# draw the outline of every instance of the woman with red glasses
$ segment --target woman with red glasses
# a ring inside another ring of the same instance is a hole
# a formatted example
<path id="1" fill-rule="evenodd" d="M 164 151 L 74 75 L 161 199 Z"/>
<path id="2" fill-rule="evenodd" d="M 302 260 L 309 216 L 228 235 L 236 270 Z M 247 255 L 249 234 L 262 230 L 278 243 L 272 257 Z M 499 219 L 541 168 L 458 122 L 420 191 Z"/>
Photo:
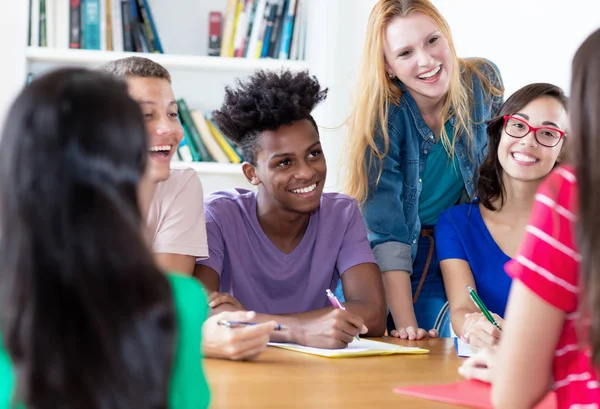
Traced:
<path id="1" fill-rule="evenodd" d="M 470 298 L 467 285 L 474 288 L 501 328 L 512 279 L 504 271 L 504 265 L 515 255 L 531 213 L 536 191 L 543 180 L 560 160 L 567 120 L 565 96 L 562 89 L 551 84 L 537 83 L 526 86 L 515 93 L 503 104 L 497 117 L 488 122 L 487 130 L 489 147 L 488 154 L 481 167 L 477 189 L 478 199 L 473 203 L 456 206 L 444 211 L 439 218 L 436 231 L 437 251 L 450 309 L 452 327 L 456 334 L 468 342 L 475 348 L 496 344 L 502 332 L 486 318 Z"/>

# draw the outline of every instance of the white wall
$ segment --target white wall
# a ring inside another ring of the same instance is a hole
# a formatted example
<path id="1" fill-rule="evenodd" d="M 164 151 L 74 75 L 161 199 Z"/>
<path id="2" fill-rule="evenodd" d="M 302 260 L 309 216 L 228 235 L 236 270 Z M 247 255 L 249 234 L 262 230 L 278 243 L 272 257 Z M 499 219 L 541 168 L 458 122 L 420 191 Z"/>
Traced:
<path id="1" fill-rule="evenodd" d="M 433 0 L 450 24 L 458 54 L 462 57 L 475 56 L 485 57 L 495 62 L 499 67 L 504 79 L 507 97 L 522 86 L 535 82 L 549 82 L 560 86 L 568 93 L 569 89 L 572 57 L 579 46 L 587 36 L 600 27 L 600 3 L 596 0 L 505 0 L 501 2 L 488 0 Z"/>

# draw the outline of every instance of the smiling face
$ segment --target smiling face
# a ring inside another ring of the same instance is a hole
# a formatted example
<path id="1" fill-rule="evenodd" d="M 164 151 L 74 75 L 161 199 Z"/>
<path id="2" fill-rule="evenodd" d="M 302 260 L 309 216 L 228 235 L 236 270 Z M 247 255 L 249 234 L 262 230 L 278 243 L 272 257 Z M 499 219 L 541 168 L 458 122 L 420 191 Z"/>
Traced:
<path id="1" fill-rule="evenodd" d="M 166 79 L 137 77 L 127 77 L 127 82 L 129 93 L 140 105 L 145 119 L 149 150 L 148 173 L 149 180 L 155 183 L 167 180 L 170 175 L 170 162 L 178 147 L 183 137 L 183 129 L 179 121 L 178 108 L 171 85 Z"/>
<path id="2" fill-rule="evenodd" d="M 442 34 L 432 19 L 419 12 L 414 12 L 409 15 L 393 19 L 384 30 L 384 53 L 387 71 L 397 77 L 408 89 L 410 93 L 417 102 L 424 101 L 437 103 L 443 99 L 448 92 L 452 71 L 452 54 L 446 38 Z"/>
<path id="3" fill-rule="evenodd" d="M 317 131 L 311 122 L 305 119 L 281 127 L 273 131 L 264 131 L 260 137 L 256 155 L 256 166 L 245 164 L 244 171 L 250 183 L 260 186 L 270 203 L 274 204 L 284 210 L 299 213 L 310 213 L 319 207 L 327 170 L 325 161 Z"/>
<path id="4" fill-rule="evenodd" d="M 498 158 L 503 170 L 504 178 L 510 178 L 521 181 L 536 181 L 546 176 L 554 167 L 562 148 L 563 140 L 553 147 L 542 146 L 536 139 L 533 132 L 529 132 L 523 138 L 515 138 L 507 134 L 504 126 L 498 148 Z M 567 114 L 562 104 L 555 98 L 548 96 L 543 96 L 532 101 L 511 116 L 524 120 L 531 126 L 536 128 L 546 126 L 564 131 L 567 123 Z"/>

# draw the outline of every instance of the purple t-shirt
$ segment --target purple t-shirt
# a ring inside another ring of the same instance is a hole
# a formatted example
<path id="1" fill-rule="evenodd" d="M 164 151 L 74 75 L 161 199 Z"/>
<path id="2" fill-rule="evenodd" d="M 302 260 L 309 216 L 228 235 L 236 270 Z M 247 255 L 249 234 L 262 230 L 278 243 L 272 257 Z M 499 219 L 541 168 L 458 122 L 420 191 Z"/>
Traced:
<path id="1" fill-rule="evenodd" d="M 326 289 L 334 290 L 341 276 L 347 269 L 362 263 L 376 263 L 367 238 L 366 228 L 355 200 L 345 195 L 327 192 L 322 195 L 320 207 L 312 214 L 304 236 L 296 248 L 286 255 L 271 242 L 258 223 L 256 193 L 243 188 L 211 194 L 205 198 L 205 211 L 209 253 L 209 259 L 197 262 L 214 270 L 220 275 L 220 291 L 229 293 L 239 300 L 247 309 L 269 314 L 297 313 L 320 309 L 330 305 L 326 295 Z"/>

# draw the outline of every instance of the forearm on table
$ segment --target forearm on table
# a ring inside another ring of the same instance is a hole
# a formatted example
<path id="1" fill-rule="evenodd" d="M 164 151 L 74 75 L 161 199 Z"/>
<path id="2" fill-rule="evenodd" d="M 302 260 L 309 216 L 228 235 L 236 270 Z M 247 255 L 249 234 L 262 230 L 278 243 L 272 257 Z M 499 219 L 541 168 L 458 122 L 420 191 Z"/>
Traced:
<path id="1" fill-rule="evenodd" d="M 383 273 L 383 280 L 387 302 L 393 317 L 396 328 L 412 326 L 417 328 L 417 324 L 412 299 L 412 292 L 410 276 L 407 271 L 395 270 L 391 271 L 387 271 Z"/>
<path id="2" fill-rule="evenodd" d="M 368 330 L 365 336 L 379 337 L 384 334 L 386 325 L 386 306 L 384 300 L 380 303 L 367 301 L 356 301 L 352 300 L 344 303 L 345 309 L 359 316 L 363 319 L 364 323 Z"/>

